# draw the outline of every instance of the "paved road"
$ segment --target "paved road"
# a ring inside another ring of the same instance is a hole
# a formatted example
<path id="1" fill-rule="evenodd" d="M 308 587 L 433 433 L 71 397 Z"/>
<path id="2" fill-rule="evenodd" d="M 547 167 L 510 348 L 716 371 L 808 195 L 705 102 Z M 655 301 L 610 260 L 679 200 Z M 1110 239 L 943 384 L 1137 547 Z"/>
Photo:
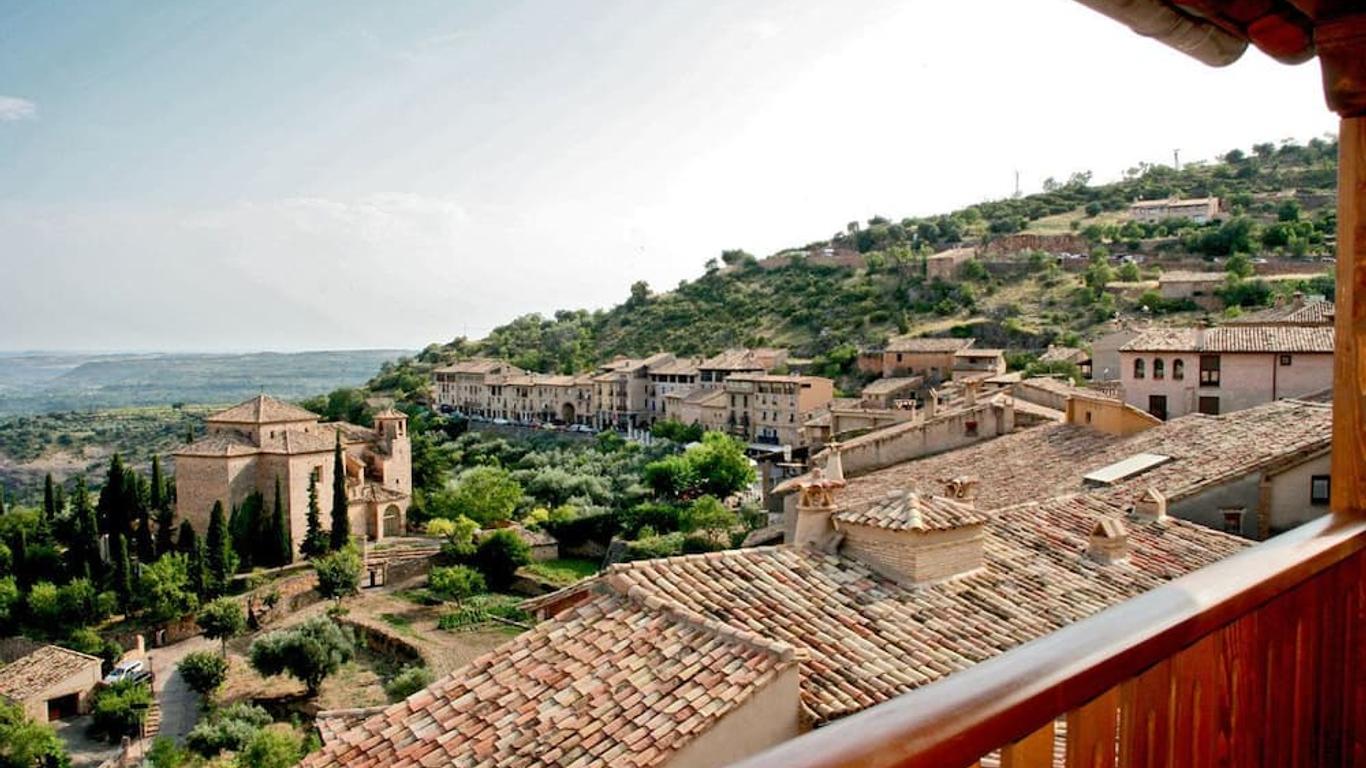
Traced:
<path id="1" fill-rule="evenodd" d="M 162 720 L 160 734 L 174 738 L 179 743 L 183 743 L 184 736 L 193 728 L 199 717 L 199 695 L 190 689 L 175 665 L 190 652 L 202 650 L 219 651 L 219 643 L 200 636 L 195 636 L 179 643 L 147 651 L 150 665 L 156 676 L 154 690 L 161 709 Z"/>

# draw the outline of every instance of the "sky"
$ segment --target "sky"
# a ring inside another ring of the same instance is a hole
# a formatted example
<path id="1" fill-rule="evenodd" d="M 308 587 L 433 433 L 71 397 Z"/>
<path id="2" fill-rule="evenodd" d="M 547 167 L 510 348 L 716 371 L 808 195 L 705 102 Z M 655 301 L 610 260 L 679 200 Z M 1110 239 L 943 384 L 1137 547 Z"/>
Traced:
<path id="1" fill-rule="evenodd" d="M 1026 193 L 1079 170 L 1103 182 L 1142 162 L 1207 159 L 1256 142 L 1314 138 L 1337 129 L 1321 95 L 1317 62 L 1287 68 L 1253 50 L 1225 70 L 1208 68 L 1070 0 L 730 0 L 522 0 L 366 2 L 0 2 L 0 350 L 189 351 L 414 348 L 464 335 L 475 338 L 522 313 L 613 306 L 642 278 L 660 292 L 701 274 L 704 262 L 731 247 L 762 255 L 829 236 L 851 220 L 935 214 L 1012 193 L 1017 170 Z"/>

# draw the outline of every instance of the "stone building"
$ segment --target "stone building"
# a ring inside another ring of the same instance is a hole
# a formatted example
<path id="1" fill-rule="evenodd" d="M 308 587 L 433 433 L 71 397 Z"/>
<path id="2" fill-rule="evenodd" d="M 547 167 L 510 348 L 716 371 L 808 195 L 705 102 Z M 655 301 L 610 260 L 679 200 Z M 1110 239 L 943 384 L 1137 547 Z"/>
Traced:
<path id="1" fill-rule="evenodd" d="M 1188 219 L 1196 223 L 1205 223 L 1217 217 L 1220 212 L 1220 199 L 1215 197 L 1181 199 L 1173 197 L 1166 199 L 1136 201 L 1129 206 L 1129 216 L 1136 221 L 1157 222 L 1172 218 L 1181 218 Z"/>
<path id="2" fill-rule="evenodd" d="M 277 479 L 288 511 L 287 520 L 295 552 L 305 535 L 309 484 L 315 483 L 324 525 L 330 526 L 335 446 L 339 440 L 343 448 L 351 532 L 371 540 L 402 534 L 411 497 L 411 450 L 405 414 L 389 408 L 375 414 L 373 427 L 337 422 L 320 423 L 317 414 L 263 395 L 206 418 L 207 435 L 175 451 L 177 516 L 190 522 L 202 536 L 206 531 L 214 502 L 221 502 L 226 513 L 257 491 L 271 504 Z"/>
<path id="3" fill-rule="evenodd" d="M 21 706 L 26 717 L 41 723 L 88 713 L 92 694 L 101 680 L 101 658 L 54 645 L 41 645 L 13 658 L 0 658 L 0 697 Z M 0 744 L 0 755 L 4 751 Z"/>
<path id="4" fill-rule="evenodd" d="M 881 353 L 882 361 L 881 374 L 884 378 L 910 375 L 923 377 L 928 385 L 933 386 L 952 377 L 956 353 L 971 348 L 975 341 L 970 338 L 928 338 L 899 337 L 891 339 Z"/>
<path id="5" fill-rule="evenodd" d="M 1173 301 L 1190 300 L 1200 307 L 1209 310 L 1216 310 L 1222 308 L 1222 301 L 1216 293 L 1229 279 L 1226 273 L 1214 272 L 1172 271 L 1161 274 L 1158 279 L 1158 292 L 1163 299 Z"/>
<path id="6" fill-rule="evenodd" d="M 810 416 L 830 403 L 834 395 L 833 380 L 824 377 L 757 374 L 736 374 L 726 378 L 724 390 L 728 398 L 728 430 L 748 442 L 769 445 L 802 445 L 805 441 L 803 427 Z"/>

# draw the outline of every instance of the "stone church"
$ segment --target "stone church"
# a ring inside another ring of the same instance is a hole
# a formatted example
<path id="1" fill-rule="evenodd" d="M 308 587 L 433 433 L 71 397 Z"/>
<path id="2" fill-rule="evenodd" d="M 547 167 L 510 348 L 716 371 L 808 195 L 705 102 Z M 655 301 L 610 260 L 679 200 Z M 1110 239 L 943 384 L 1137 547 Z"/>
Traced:
<path id="1" fill-rule="evenodd" d="M 190 521 L 199 535 L 206 535 L 213 503 L 221 500 L 226 514 L 254 492 L 260 492 L 271 508 L 277 477 L 286 506 L 295 555 L 305 534 L 310 480 L 315 481 L 323 528 L 330 529 L 333 489 L 334 449 L 339 436 L 343 449 L 351 533 L 373 541 L 403 533 L 411 495 L 411 448 L 405 415 L 389 407 L 374 415 L 372 428 L 344 422 L 321 423 L 315 413 L 262 394 L 250 400 L 206 418 L 206 435 L 176 451 L 174 459 L 178 519 Z"/>

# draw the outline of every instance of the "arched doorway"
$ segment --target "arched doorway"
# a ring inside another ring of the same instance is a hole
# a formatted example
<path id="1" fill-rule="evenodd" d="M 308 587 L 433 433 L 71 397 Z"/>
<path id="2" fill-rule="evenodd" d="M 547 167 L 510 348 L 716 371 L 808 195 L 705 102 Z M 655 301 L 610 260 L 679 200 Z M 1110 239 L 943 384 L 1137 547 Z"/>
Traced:
<path id="1" fill-rule="evenodd" d="M 574 405 L 571 403 L 565 403 L 561 406 L 560 413 L 560 418 L 563 423 L 568 424 L 572 424 L 576 423 L 575 419 L 576 415 Z"/>
<path id="2" fill-rule="evenodd" d="M 397 505 L 390 504 L 383 512 L 382 527 L 384 537 L 397 536 L 402 535 L 402 515 Z"/>

